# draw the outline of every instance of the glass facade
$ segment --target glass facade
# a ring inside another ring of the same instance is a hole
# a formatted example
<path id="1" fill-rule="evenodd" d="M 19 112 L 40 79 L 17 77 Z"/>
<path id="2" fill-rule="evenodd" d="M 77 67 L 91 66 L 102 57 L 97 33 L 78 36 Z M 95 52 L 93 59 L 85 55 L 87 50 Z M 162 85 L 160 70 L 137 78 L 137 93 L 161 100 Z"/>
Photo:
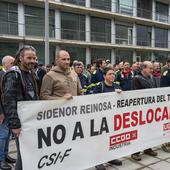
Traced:
<path id="1" fill-rule="evenodd" d="M 44 16 L 45 10 L 42 8 L 35 7 L 29 6 L 25 6 L 25 34 L 27 35 L 40 36 L 44 36 L 45 34 L 45 14 Z M 50 10 L 49 13 L 49 36 L 51 37 L 55 37 L 55 14 L 54 10 Z"/>
<path id="2" fill-rule="evenodd" d="M 166 64 L 166 61 L 168 57 L 168 53 L 166 52 L 156 52 L 154 53 L 155 59 L 155 61 L 157 61 L 161 63 Z"/>
<path id="3" fill-rule="evenodd" d="M 65 46 L 61 46 L 60 50 L 61 48 L 61 50 L 65 50 L 69 52 L 72 63 L 75 59 L 76 60 L 82 61 L 85 65 L 86 63 L 86 49 L 84 48 L 77 47 Z"/>
<path id="4" fill-rule="evenodd" d="M 10 55 L 14 57 L 15 56 L 17 51 L 18 51 L 19 46 L 20 45 L 16 43 L 2 42 L 4 43 L 0 42 L 0 60 L 2 60 L 3 57 L 7 55 Z M 1 61 L 0 62 L 1 64 Z"/>
<path id="5" fill-rule="evenodd" d="M 83 15 L 75 14 L 71 13 L 61 12 L 61 37 L 62 39 L 79 40 L 85 40 L 85 16 Z"/>
<path id="6" fill-rule="evenodd" d="M 104 10 L 111 11 L 111 4 L 112 6 L 111 0 L 91 0 L 91 7 L 94 8 L 100 9 Z"/>
<path id="7" fill-rule="evenodd" d="M 0 2 L 0 34 L 7 34 L 14 35 L 18 35 L 18 5 L 13 3 L 4 2 Z"/>
<path id="8" fill-rule="evenodd" d="M 168 17 L 169 13 L 168 15 L 169 10 L 169 6 L 166 4 L 158 2 L 156 2 L 156 20 L 162 22 L 168 22 L 168 21 L 169 15 Z"/>
<path id="9" fill-rule="evenodd" d="M 155 28 L 155 47 L 168 48 L 168 30 L 167 29 Z"/>
<path id="10" fill-rule="evenodd" d="M 131 45 L 132 45 L 132 41 L 133 37 L 132 39 L 133 31 L 133 26 L 124 25 L 120 24 L 116 24 L 116 44 Z"/>
<path id="11" fill-rule="evenodd" d="M 140 60 L 139 61 L 143 62 L 144 61 L 151 61 L 152 60 L 152 56 L 151 52 L 137 51 L 137 55 L 136 58 Z"/>
<path id="12" fill-rule="evenodd" d="M 118 64 L 123 61 L 127 61 L 132 64 L 133 60 L 133 52 L 132 51 L 124 50 L 116 50 L 116 64 Z"/>
<path id="13" fill-rule="evenodd" d="M 69 3 L 72 4 L 76 5 L 85 6 L 85 0 L 61 0 L 61 2 Z"/>
<path id="14" fill-rule="evenodd" d="M 137 0 L 137 16 L 140 17 L 150 19 L 152 19 L 152 0 Z"/>
<path id="15" fill-rule="evenodd" d="M 111 20 L 102 18 L 92 17 L 91 18 L 91 41 L 107 42 L 109 42 L 110 44 L 111 40 Z"/>
<path id="16" fill-rule="evenodd" d="M 137 26 L 137 45 L 142 46 L 151 46 L 152 32 L 152 28 L 148 26 L 138 25 Z"/>
<path id="17" fill-rule="evenodd" d="M 91 51 L 91 62 L 92 62 L 98 59 L 98 58 L 102 58 L 111 60 L 111 49 L 107 49 L 97 48 L 92 48 Z"/>
<path id="18" fill-rule="evenodd" d="M 117 12 L 120 13 L 127 15 L 133 15 L 133 0 L 117 0 Z"/>

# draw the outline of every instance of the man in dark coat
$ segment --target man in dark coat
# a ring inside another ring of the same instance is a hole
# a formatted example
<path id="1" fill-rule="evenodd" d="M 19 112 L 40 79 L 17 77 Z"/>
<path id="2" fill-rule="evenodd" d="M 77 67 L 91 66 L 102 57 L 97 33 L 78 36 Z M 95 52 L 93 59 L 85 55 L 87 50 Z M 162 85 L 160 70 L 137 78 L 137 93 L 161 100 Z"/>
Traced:
<path id="1" fill-rule="evenodd" d="M 132 83 L 132 90 L 145 89 L 152 88 L 156 88 L 153 78 L 152 74 L 153 72 L 153 66 L 151 62 L 149 61 L 144 61 L 141 65 L 141 72 L 133 78 Z M 145 150 L 144 149 L 144 153 L 151 156 L 157 156 L 157 152 L 154 151 L 150 148 Z M 132 159 L 137 160 L 135 161 L 140 161 L 141 159 L 141 157 L 140 152 L 136 152 L 138 153 L 135 153 L 131 155 Z"/>

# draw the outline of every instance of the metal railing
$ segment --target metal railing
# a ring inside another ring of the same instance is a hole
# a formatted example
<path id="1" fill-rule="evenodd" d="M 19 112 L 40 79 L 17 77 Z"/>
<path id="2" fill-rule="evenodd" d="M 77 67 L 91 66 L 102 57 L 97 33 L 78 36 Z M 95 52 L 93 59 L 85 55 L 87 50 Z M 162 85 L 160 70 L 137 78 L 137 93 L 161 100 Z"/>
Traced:
<path id="1" fill-rule="evenodd" d="M 70 29 L 56 28 L 55 26 L 51 26 L 49 32 L 50 38 L 55 40 L 75 40 L 87 42 L 86 41 L 87 34 L 92 43 L 93 42 L 101 42 L 115 44 L 132 46 L 133 45 L 149 47 L 154 46 L 160 48 L 168 48 L 169 44 L 170 44 L 170 40 L 167 41 L 163 40 L 154 39 L 146 40 L 131 36 L 123 37 L 122 36 L 117 34 L 112 34 L 109 30 L 109 32 L 102 33 L 104 32 L 99 32 L 80 30 Z M 0 35 L 7 35 L 7 36 L 11 35 L 31 37 L 40 38 L 44 39 L 44 35 L 45 29 L 43 25 L 39 25 L 35 24 L 30 25 L 26 24 L 27 25 L 22 24 L 0 21 Z M 23 35 L 20 34 L 19 31 L 23 33 Z M 62 37 L 59 39 L 55 38 L 57 37 Z M 57 34 L 59 35 L 55 35 L 55 33 Z M 132 41 L 136 41 L 136 43 L 134 42 Z M 20 29 L 22 28 L 23 30 Z M 165 39 L 167 38 L 166 36 Z"/>
<path id="2" fill-rule="evenodd" d="M 61 32 L 61 37 L 62 39 L 75 40 L 83 40 L 81 41 L 85 40 L 85 31 L 77 30 L 67 29 L 63 29 L 62 27 Z"/>
<path id="3" fill-rule="evenodd" d="M 70 3 L 76 5 L 85 6 L 85 0 L 60 0 L 61 2 Z"/>

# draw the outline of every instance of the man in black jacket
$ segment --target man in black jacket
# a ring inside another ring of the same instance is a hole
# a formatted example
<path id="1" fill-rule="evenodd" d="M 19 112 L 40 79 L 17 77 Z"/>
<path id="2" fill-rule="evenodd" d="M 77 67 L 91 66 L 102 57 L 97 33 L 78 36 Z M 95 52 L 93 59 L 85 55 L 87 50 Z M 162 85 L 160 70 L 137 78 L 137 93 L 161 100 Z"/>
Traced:
<path id="1" fill-rule="evenodd" d="M 8 127 L 4 117 L 4 113 L 1 101 L 0 102 L 0 169 L 5 170 L 10 170 L 13 168 L 7 163 L 14 163 L 16 162 L 15 159 L 12 158 L 8 156 L 9 139 L 10 135 L 10 131 Z M 4 56 L 2 60 L 2 65 L 3 67 L 1 71 L 0 72 L 0 83 L 3 76 L 7 71 L 8 70 L 13 66 L 14 58 L 11 56 Z"/>
<path id="2" fill-rule="evenodd" d="M 8 72 L 7 71 L 3 77 L 2 84 L 2 92 L 1 96 L 2 104 L 6 118 L 9 127 L 15 135 L 16 137 L 16 142 L 18 154 L 17 157 L 17 161 L 15 169 L 18 170 L 22 170 L 22 165 L 21 158 L 19 150 L 18 136 L 20 135 L 21 129 L 21 124 L 17 111 L 17 103 L 18 101 L 22 101 L 37 100 L 38 98 L 38 93 L 36 81 L 34 75 L 34 67 L 36 59 L 36 50 L 31 46 L 25 46 L 19 50 L 16 55 L 14 65 Z"/>
<path id="3" fill-rule="evenodd" d="M 153 71 L 153 64 L 149 61 L 144 61 L 141 65 L 141 72 L 133 78 L 132 83 L 132 90 L 142 89 L 155 88 L 156 88 L 152 75 Z M 144 153 L 151 156 L 157 156 L 157 153 L 150 148 L 145 150 L 144 149 Z M 131 155 L 132 159 L 137 160 L 135 161 L 140 161 L 141 159 L 141 157 L 140 152 L 136 152 L 138 153 L 135 153 Z"/>

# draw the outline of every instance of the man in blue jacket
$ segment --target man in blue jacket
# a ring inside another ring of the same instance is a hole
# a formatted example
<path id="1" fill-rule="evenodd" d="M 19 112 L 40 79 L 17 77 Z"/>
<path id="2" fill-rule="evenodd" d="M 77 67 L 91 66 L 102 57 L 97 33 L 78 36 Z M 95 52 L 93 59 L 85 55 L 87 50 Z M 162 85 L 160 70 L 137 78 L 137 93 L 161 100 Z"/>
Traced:
<path id="1" fill-rule="evenodd" d="M 105 59 L 98 59 L 96 63 L 97 69 L 97 70 L 93 72 L 91 79 L 91 83 L 96 83 L 100 82 L 104 80 L 103 73 L 103 68 L 107 67 L 106 66 L 106 62 Z"/>

